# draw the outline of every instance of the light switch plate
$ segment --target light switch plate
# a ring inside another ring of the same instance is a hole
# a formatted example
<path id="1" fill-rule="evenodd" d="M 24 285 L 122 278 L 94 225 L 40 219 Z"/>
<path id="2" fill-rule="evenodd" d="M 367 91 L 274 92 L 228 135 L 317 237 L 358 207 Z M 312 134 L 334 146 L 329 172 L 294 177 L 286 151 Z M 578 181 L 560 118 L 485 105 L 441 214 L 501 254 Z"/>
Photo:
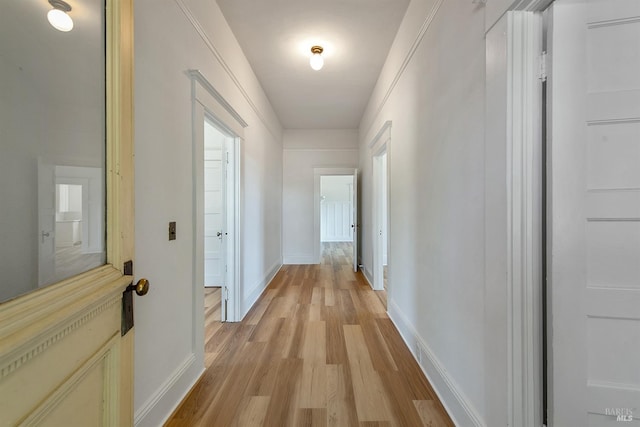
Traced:
<path id="1" fill-rule="evenodd" d="M 176 240 L 176 223 L 174 220 L 173 222 L 169 222 L 169 240 Z"/>

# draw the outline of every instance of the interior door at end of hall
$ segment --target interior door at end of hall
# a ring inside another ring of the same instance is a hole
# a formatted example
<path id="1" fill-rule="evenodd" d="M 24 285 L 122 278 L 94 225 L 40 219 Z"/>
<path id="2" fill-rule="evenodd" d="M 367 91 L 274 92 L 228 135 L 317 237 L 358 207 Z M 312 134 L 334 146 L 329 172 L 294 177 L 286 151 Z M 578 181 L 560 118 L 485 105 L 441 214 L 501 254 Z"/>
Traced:
<path id="1" fill-rule="evenodd" d="M 549 219 L 549 286 L 551 298 L 551 353 L 550 358 L 551 426 L 619 426 L 621 421 L 640 421 L 640 0 L 557 0 L 550 9 L 549 55 L 550 59 L 549 94 Z"/>

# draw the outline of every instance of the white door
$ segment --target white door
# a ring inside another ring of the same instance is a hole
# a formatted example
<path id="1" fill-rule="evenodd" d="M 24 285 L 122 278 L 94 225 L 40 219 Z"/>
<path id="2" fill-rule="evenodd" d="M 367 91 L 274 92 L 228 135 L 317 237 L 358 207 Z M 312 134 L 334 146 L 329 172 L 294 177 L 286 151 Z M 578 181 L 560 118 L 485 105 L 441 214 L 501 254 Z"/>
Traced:
<path id="1" fill-rule="evenodd" d="M 358 271 L 358 230 L 359 226 L 358 221 L 358 169 L 355 169 L 353 176 L 353 189 L 352 196 L 353 194 L 352 204 L 353 208 L 352 210 L 353 218 L 352 222 L 353 234 L 353 271 L 356 272 Z"/>
<path id="2" fill-rule="evenodd" d="M 550 212 L 549 245 L 549 287 L 551 294 L 550 420 L 553 427 L 578 426 L 620 426 L 619 421 L 633 420 L 632 426 L 640 424 L 640 0 L 557 0 L 551 9 L 550 64 L 549 192 Z"/>
<path id="3" fill-rule="evenodd" d="M 224 250 L 225 220 L 225 190 L 224 178 L 225 170 L 225 136 L 218 131 L 211 123 L 205 120 L 204 167 L 204 248 L 205 259 L 204 266 L 205 271 L 204 278 L 205 286 L 225 287 L 225 270 L 226 262 Z"/>
<path id="4" fill-rule="evenodd" d="M 43 286 L 55 282 L 55 232 L 56 220 L 55 166 L 51 163 L 42 158 L 38 158 L 38 233 L 37 237 L 38 241 L 38 286 Z"/>

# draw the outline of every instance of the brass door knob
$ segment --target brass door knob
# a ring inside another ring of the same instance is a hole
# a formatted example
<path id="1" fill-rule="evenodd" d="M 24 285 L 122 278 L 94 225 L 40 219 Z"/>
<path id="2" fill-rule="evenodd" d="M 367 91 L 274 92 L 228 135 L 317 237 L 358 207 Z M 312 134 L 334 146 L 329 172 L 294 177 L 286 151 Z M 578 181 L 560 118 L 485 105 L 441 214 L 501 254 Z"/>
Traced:
<path id="1" fill-rule="evenodd" d="M 137 295 L 142 296 L 146 295 L 148 293 L 150 284 L 149 281 L 145 278 L 141 278 L 137 283 L 135 287 L 135 291 Z"/>

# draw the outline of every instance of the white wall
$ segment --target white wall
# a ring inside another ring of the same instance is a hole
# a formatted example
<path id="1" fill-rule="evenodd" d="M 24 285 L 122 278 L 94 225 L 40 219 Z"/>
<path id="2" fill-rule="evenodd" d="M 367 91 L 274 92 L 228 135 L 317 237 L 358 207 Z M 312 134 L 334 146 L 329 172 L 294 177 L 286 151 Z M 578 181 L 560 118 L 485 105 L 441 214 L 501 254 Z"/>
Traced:
<path id="1" fill-rule="evenodd" d="M 242 208 L 241 301 L 245 312 L 281 264 L 282 178 L 282 130 L 277 118 L 215 2 L 207 0 L 173 0 L 169 1 L 137 0 L 135 6 L 136 77 L 135 82 L 136 252 L 135 269 L 136 277 L 147 277 L 152 284 L 148 296 L 136 299 L 135 422 L 141 426 L 160 426 L 192 385 L 204 367 L 197 348 L 193 347 L 194 333 L 201 333 L 203 325 L 195 324 L 194 311 L 203 310 L 200 287 L 193 284 L 193 196 L 191 82 L 185 71 L 197 68 L 249 125 L 244 130 L 241 153 Z M 177 240 L 168 242 L 167 230 L 169 221 L 177 221 Z"/>
<path id="2" fill-rule="evenodd" d="M 511 0 L 488 0 L 487 5 L 436 0 L 413 0 L 397 35 L 360 125 L 360 167 L 362 171 L 362 258 L 368 276 L 372 268 L 371 155 L 368 145 L 387 120 L 392 121 L 389 157 L 390 267 L 389 312 L 457 425 L 504 426 L 508 424 L 509 405 L 507 377 L 507 222 L 506 145 L 507 71 L 506 10 L 518 3 Z"/>
<path id="3" fill-rule="evenodd" d="M 318 262 L 314 255 L 314 248 L 321 243 L 314 241 L 314 168 L 356 168 L 358 163 L 358 135 L 357 130 L 285 130 L 283 140 L 284 149 L 283 156 L 283 263 L 288 264 L 312 264 Z"/>
<path id="4" fill-rule="evenodd" d="M 360 167 L 362 171 L 362 215 L 363 263 L 370 278 L 372 269 L 372 154 L 368 145 L 387 120 L 392 121 L 390 151 L 389 213 L 390 269 L 388 304 L 389 313 L 419 360 L 458 425 L 485 424 L 484 325 L 485 206 L 484 201 L 484 96 L 485 74 L 484 8 L 466 1 L 413 0 L 410 5 L 362 120 L 360 128 Z"/>

